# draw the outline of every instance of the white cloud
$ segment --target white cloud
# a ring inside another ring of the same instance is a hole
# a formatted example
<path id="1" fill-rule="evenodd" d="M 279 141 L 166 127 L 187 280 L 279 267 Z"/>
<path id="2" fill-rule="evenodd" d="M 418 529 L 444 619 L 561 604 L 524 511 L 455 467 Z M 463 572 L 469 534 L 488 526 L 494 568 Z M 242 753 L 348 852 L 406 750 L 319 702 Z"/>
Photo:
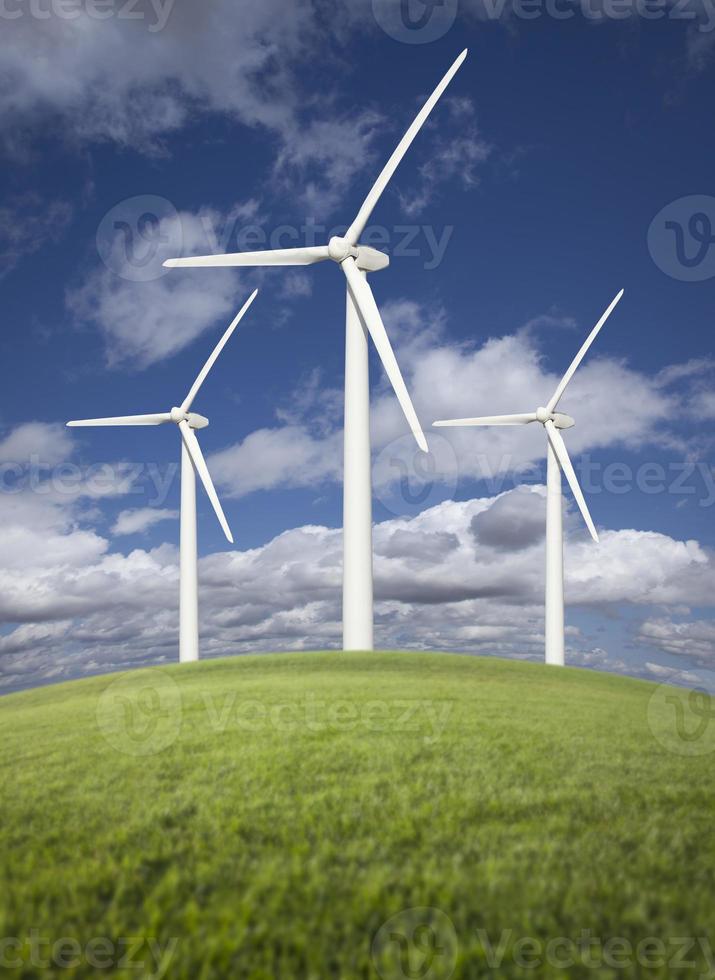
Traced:
<path id="1" fill-rule="evenodd" d="M 36 133 L 56 134 L 71 145 L 106 141 L 155 155 L 167 152 L 168 138 L 196 120 L 216 112 L 249 127 L 257 128 L 277 143 L 278 162 L 273 175 L 280 180 L 322 167 L 324 175 L 306 188 L 304 195 L 313 206 L 332 198 L 365 163 L 379 115 L 371 109 L 347 117 L 335 109 L 335 92 L 305 91 L 305 65 L 334 57 L 336 71 L 344 71 L 344 59 L 330 48 L 355 36 L 353 28 L 376 29 L 368 7 L 315 4 L 308 0 L 263 0 L 259 3 L 236 3 L 226 0 L 137 0 L 130 5 L 118 0 L 105 17 L 92 16 L 91 6 L 80 5 L 70 18 L 57 15 L 40 18 L 27 15 L 2 20 L 5 43 L 0 51 L 0 73 L 5 81 L 0 96 L 0 130 L 6 133 L 6 149 L 20 152 L 19 131 L 29 142 Z"/>
<path id="2" fill-rule="evenodd" d="M 507 476 L 519 478 L 542 466 L 547 451 L 542 426 L 429 430 L 433 419 L 533 411 L 548 401 L 562 374 L 547 369 L 538 345 L 542 329 L 558 327 L 563 338 L 563 362 L 558 372 L 565 371 L 588 328 L 575 328 L 572 319 L 538 318 L 513 335 L 491 338 L 479 345 L 449 343 L 444 334 L 446 314 L 440 309 L 429 311 L 408 300 L 384 302 L 381 311 L 419 416 L 434 448 L 435 479 L 453 490 L 458 476 L 494 480 L 493 490 L 501 489 Z M 683 448 L 670 426 L 679 421 L 691 400 L 691 381 L 700 384 L 700 372 L 669 370 L 652 378 L 593 348 L 570 384 L 559 408 L 575 417 L 577 425 L 564 434 L 570 453 L 577 462 L 580 454 L 606 448 L 636 450 L 647 446 Z M 228 493 L 237 495 L 280 486 L 301 486 L 340 479 L 341 393 L 331 388 L 323 394 L 331 409 L 318 396 L 319 378 L 310 379 L 292 396 L 289 410 L 278 409 L 277 417 L 289 424 L 278 428 L 260 430 L 214 456 L 218 479 Z M 403 471 L 412 474 L 422 458 L 414 449 L 401 409 L 379 365 L 371 403 L 372 444 L 376 455 L 375 484 L 379 488 L 395 478 L 394 455 L 403 460 Z M 598 340 L 605 347 L 607 333 Z"/>
<path id="3" fill-rule="evenodd" d="M 419 167 L 420 182 L 418 187 L 398 192 L 402 207 L 408 217 L 414 218 L 422 213 L 438 194 L 441 186 L 458 178 L 464 189 L 471 189 L 479 185 L 478 167 L 488 160 L 494 148 L 482 135 L 477 125 L 474 103 L 468 96 L 452 96 L 443 98 L 446 122 L 438 133 L 430 132 L 427 141 L 427 148 L 423 150 L 424 160 Z M 436 128 L 434 122 L 427 129 Z"/>
<path id="4" fill-rule="evenodd" d="M 275 170 L 283 182 L 293 188 L 292 193 L 304 202 L 310 216 L 322 222 L 342 199 L 344 192 L 357 172 L 374 162 L 373 145 L 384 118 L 374 110 L 366 109 L 359 111 L 353 110 L 348 117 L 313 121 L 307 125 L 298 125 L 286 138 L 285 144 L 276 161 Z M 353 214 L 344 213 L 340 216 L 346 225 L 352 220 Z"/>
<path id="5" fill-rule="evenodd" d="M 65 427 L 57 423 L 26 422 L 16 427 L 0 441 L 0 463 L 25 463 L 36 457 L 43 465 L 53 466 L 69 458 L 73 449 L 73 442 L 71 435 Z"/>
<path id="6" fill-rule="evenodd" d="M 326 480 L 339 480 L 342 472 L 342 440 L 339 433 L 316 439 L 304 427 L 288 425 L 279 428 L 258 430 L 251 433 L 241 442 L 211 456 L 208 463 L 216 483 L 224 487 L 229 496 L 240 497 L 260 489 L 313 487 Z"/>
<path id="7" fill-rule="evenodd" d="M 4 560 L 0 575 L 0 621 L 16 626 L 0 643 L 0 667 L 5 687 L 147 662 L 162 662 L 176 658 L 178 588 L 176 547 L 166 545 L 149 551 L 136 549 L 125 555 L 108 553 L 106 541 L 91 531 L 79 529 L 67 515 L 42 533 L 44 554 L 29 528 L 0 524 Z M 541 659 L 543 643 L 543 541 L 530 536 L 505 549 L 502 534 L 505 508 L 532 503 L 535 515 L 544 516 L 543 488 L 528 488 L 495 498 L 442 503 L 411 518 L 391 519 L 375 526 L 376 641 L 382 648 L 447 649 Z M 303 526 L 282 533 L 261 547 L 212 554 L 200 562 L 202 645 L 205 656 L 266 650 L 334 647 L 340 644 L 342 532 L 319 526 Z M 715 563 L 712 555 L 695 542 L 679 542 L 656 532 L 607 531 L 599 548 L 585 542 L 575 517 L 567 520 L 566 583 L 571 617 L 575 605 L 608 615 L 627 604 L 636 623 L 644 615 L 646 625 L 672 607 L 688 602 L 710 605 L 715 591 Z M 590 648 L 573 627 L 568 634 L 569 655 L 573 663 L 639 672 L 602 647 Z M 642 638 L 651 637 L 648 649 L 663 649 L 660 635 L 648 624 Z M 10 563 L 5 562 L 7 544 L 25 535 L 19 547 L 9 547 Z M 699 639 L 695 635 L 691 653 L 700 655 Z M 682 638 L 682 653 L 688 654 L 687 636 Z M 43 555 L 26 565 L 22 557 Z"/>
<path id="8" fill-rule="evenodd" d="M 126 277 L 103 265 L 91 272 L 81 286 L 68 290 L 66 299 L 69 312 L 82 322 L 97 327 L 106 341 L 108 363 L 112 365 L 129 364 L 144 368 L 183 349 L 204 332 L 214 327 L 219 320 L 225 320 L 227 326 L 248 291 L 236 270 L 217 269 L 172 270 L 147 281 L 133 281 L 130 274 Z M 205 211 L 200 214 L 180 213 L 179 218 L 184 255 L 204 254 L 213 250 L 217 228 L 226 220 L 214 212 Z M 122 253 L 117 259 L 119 273 L 129 258 Z M 119 231 L 113 245 L 118 250 L 124 248 Z M 167 225 L 164 235 L 171 240 L 174 236 Z M 165 255 L 160 253 L 154 260 L 160 266 Z"/>
<path id="9" fill-rule="evenodd" d="M 670 667 L 655 663 L 645 662 L 645 671 L 658 679 L 669 683 L 692 684 L 697 684 L 701 678 L 697 672 L 687 671 L 683 671 L 677 668 Z"/>
<path id="10" fill-rule="evenodd" d="M 288 299 L 304 298 L 312 295 L 313 282 L 311 277 L 308 273 L 294 271 L 286 274 L 281 286 L 281 297 Z"/>
<path id="11" fill-rule="evenodd" d="M 22 17 L 4 21 L 5 44 L 0 55 L 0 70 L 6 79 L 0 103 L 0 114 L 8 126 L 20 113 L 25 120 L 65 116 L 68 138 L 87 140 L 108 139 L 123 144 L 158 150 L 161 137 L 178 129 L 200 109 L 230 113 L 250 125 L 260 124 L 279 131 L 291 117 L 290 72 L 284 61 L 297 56 L 315 36 L 317 26 L 309 3 L 266 0 L 259 4 L 237 4 L 213 0 L 198 5 L 188 0 L 176 0 L 163 27 L 151 2 L 134 3 L 132 18 L 120 15 L 121 4 L 114 5 L 113 16 L 101 21 L 84 10 L 75 19 Z"/>
<path id="12" fill-rule="evenodd" d="M 121 511 L 112 528 L 112 534 L 120 536 L 143 533 L 156 524 L 166 520 L 173 520 L 179 518 L 179 511 L 147 507 L 145 508 L 137 508 Z"/>
<path id="13" fill-rule="evenodd" d="M 715 668 L 715 623 L 709 620 L 675 621 L 665 617 L 649 618 L 640 625 L 638 639 L 642 642 L 671 656 L 685 657 L 699 665 L 711 669 Z M 692 597 L 693 604 L 698 604 L 698 594 Z"/>

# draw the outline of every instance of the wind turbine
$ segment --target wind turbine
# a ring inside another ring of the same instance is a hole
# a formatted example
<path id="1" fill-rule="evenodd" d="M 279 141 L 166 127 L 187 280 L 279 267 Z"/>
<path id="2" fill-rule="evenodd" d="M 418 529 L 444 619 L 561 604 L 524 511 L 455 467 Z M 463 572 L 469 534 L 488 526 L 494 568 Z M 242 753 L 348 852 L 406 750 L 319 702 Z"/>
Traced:
<path id="1" fill-rule="evenodd" d="M 371 215 L 403 157 L 467 55 L 465 49 L 442 79 L 398 145 L 373 186 L 344 237 L 332 237 L 327 245 L 308 247 L 171 259 L 163 264 L 168 267 L 301 266 L 331 260 L 340 265 L 346 280 L 346 324 L 343 517 L 344 525 L 343 586 L 343 650 L 371 650 L 373 646 L 372 494 L 369 413 L 368 332 L 371 337 L 420 450 L 428 452 L 427 443 L 406 387 L 367 277 L 367 273 L 379 271 L 389 265 L 389 256 L 358 243 Z"/>
<path id="2" fill-rule="evenodd" d="M 575 423 L 572 417 L 554 411 L 572 377 L 595 339 L 624 293 L 623 288 L 616 296 L 591 332 L 561 380 L 548 404 L 531 413 L 435 421 L 434 426 L 467 426 L 522 425 L 539 421 L 545 428 L 547 439 L 547 500 L 546 545 L 545 620 L 545 659 L 547 664 L 564 665 L 564 610 L 563 553 L 562 470 L 565 475 L 589 531 L 594 541 L 598 542 L 599 538 L 579 484 L 560 430 L 572 427 Z"/>
<path id="3" fill-rule="evenodd" d="M 196 474 L 198 473 L 223 530 L 229 542 L 233 543 L 233 538 L 195 433 L 209 425 L 209 419 L 190 411 L 195 398 L 213 365 L 234 331 L 257 296 L 257 289 L 252 294 L 224 334 L 201 370 L 181 405 L 163 413 L 69 421 L 68 427 L 149 426 L 172 422 L 178 426 L 181 440 L 180 581 L 180 625 L 179 658 L 181 663 L 197 661 L 199 657 L 197 520 L 196 507 Z"/>

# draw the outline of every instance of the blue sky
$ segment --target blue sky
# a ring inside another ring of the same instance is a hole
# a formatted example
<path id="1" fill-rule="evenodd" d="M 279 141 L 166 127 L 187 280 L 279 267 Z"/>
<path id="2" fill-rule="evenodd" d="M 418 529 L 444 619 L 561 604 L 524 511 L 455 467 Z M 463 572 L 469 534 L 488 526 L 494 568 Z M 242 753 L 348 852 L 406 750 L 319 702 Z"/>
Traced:
<path id="1" fill-rule="evenodd" d="M 464 46 L 470 55 L 403 163 L 369 224 L 393 261 L 371 281 L 435 457 L 427 479 L 378 362 L 372 362 L 378 642 L 383 645 L 541 658 L 543 533 L 543 433 L 431 431 L 433 418 L 532 409 L 546 400 L 586 334 L 620 287 L 627 291 L 561 403 L 578 421 L 567 438 L 604 543 L 590 546 L 567 494 L 568 661 L 660 679 L 707 672 L 713 660 L 715 568 L 711 327 L 715 274 L 712 102 L 715 38 L 709 5 L 657 8 L 665 17 L 612 19 L 612 5 L 561 7 L 574 17 L 525 19 L 510 2 L 502 10 L 465 0 L 431 11 L 440 37 L 423 44 L 405 27 L 398 40 L 380 26 L 396 15 L 393 0 L 331 5 L 303 2 L 139 4 L 131 20 L 119 1 L 108 18 L 34 15 L 39 8 L 17 1 L 3 30 L 2 73 L 11 83 L 0 98 L 5 179 L 0 207 L 3 391 L 0 407 L 3 523 L 0 676 L 4 689 L 176 657 L 178 482 L 179 436 L 171 429 L 63 431 L 69 418 L 166 410 L 181 400 L 215 342 L 254 286 L 260 297 L 222 355 L 194 407 L 212 420 L 202 439 L 237 542 L 230 553 L 206 498 L 199 499 L 203 643 L 206 654 L 336 646 L 339 642 L 342 402 L 344 287 L 331 266 L 262 272 L 162 270 L 164 257 L 276 243 L 297 244 L 318 223 L 317 241 L 350 222 L 376 174 L 431 89 Z M 136 222 L 145 212 L 158 218 L 140 236 Z M 96 465 L 111 467 L 98 483 Z"/>

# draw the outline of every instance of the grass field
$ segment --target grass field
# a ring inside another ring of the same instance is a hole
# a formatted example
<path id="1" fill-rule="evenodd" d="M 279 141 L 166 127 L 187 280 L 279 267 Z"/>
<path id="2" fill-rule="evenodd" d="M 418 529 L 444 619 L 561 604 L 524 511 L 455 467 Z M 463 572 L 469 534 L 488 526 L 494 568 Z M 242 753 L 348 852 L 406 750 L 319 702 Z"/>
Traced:
<path id="1" fill-rule="evenodd" d="M 715 975 L 715 832 L 715 725 L 693 723 L 689 695 L 610 675 L 464 656 L 387 653 L 259 656 L 97 678 L 0 698 L 0 971 L 5 976 L 164 976 L 173 978 L 300 978 L 593 977 L 695 977 Z"/>

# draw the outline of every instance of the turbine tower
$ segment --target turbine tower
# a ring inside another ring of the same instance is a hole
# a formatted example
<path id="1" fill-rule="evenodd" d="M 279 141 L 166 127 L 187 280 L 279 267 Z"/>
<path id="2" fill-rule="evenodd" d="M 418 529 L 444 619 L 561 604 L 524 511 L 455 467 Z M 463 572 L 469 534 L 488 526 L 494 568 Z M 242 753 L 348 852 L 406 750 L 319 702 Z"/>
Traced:
<path id="1" fill-rule="evenodd" d="M 388 267 L 390 257 L 358 242 L 374 209 L 406 152 L 466 57 L 465 49 L 440 82 L 389 159 L 344 237 L 332 237 L 327 245 L 319 246 L 171 259 L 163 264 L 169 267 L 300 266 L 331 260 L 340 266 L 346 281 L 346 322 L 343 515 L 344 529 L 343 582 L 343 650 L 373 650 L 372 492 L 369 405 L 368 333 L 371 337 L 420 450 L 428 452 L 427 443 L 406 387 L 367 277 L 368 273 Z"/>
<path id="2" fill-rule="evenodd" d="M 523 414 L 435 421 L 434 426 L 469 426 L 522 425 L 539 421 L 544 427 L 547 438 L 547 500 L 546 533 L 545 630 L 545 660 L 547 664 L 564 666 L 564 607 L 562 471 L 565 475 L 589 531 L 594 541 L 598 542 L 598 535 L 579 484 L 560 430 L 572 427 L 575 423 L 572 418 L 555 410 L 571 379 L 601 329 L 623 295 L 623 289 L 615 297 L 591 332 L 571 364 L 546 407 L 540 407 L 534 412 Z"/>
<path id="3" fill-rule="evenodd" d="M 228 541 L 233 543 L 233 538 L 199 444 L 195 431 L 206 427 L 210 423 L 207 418 L 190 411 L 193 402 L 214 363 L 256 297 L 256 289 L 226 331 L 206 362 L 181 405 L 163 413 L 70 421 L 68 427 L 149 426 L 172 422 L 178 426 L 181 439 L 180 575 L 180 604 L 179 657 L 181 664 L 199 660 L 197 515 L 196 510 L 196 473 L 199 476 Z"/>

